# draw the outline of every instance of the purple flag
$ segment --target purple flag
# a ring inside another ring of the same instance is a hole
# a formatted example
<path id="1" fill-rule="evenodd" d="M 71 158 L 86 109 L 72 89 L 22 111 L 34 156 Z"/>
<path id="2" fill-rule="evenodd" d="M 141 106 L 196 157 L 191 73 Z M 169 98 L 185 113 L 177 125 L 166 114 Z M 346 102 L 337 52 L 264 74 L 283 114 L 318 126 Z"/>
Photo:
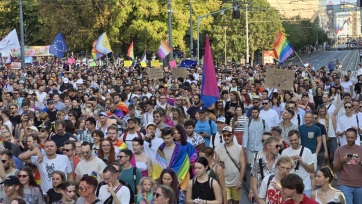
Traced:
<path id="1" fill-rule="evenodd" d="M 205 53 L 204 57 L 203 70 L 202 79 L 201 96 L 201 100 L 207 108 L 208 107 L 209 107 L 216 102 L 220 97 L 220 93 L 218 87 L 212 56 L 209 40 L 209 36 L 207 34 L 206 38 Z"/>

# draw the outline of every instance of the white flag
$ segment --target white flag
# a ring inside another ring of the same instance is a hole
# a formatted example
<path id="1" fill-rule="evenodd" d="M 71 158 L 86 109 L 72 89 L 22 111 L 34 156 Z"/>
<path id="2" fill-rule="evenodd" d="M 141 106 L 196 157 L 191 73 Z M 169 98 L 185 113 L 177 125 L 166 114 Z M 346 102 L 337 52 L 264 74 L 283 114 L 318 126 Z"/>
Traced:
<path id="1" fill-rule="evenodd" d="M 16 30 L 14 29 L 4 38 L 0 41 L 0 52 L 12 50 L 10 49 L 19 49 L 20 47 L 20 45 Z"/>

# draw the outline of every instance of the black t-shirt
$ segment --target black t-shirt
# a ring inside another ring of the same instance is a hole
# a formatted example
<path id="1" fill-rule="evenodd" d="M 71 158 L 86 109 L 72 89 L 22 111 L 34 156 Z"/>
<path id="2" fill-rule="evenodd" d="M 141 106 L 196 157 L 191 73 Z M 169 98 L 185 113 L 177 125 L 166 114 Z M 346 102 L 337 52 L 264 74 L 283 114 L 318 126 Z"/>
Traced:
<path id="1" fill-rule="evenodd" d="M 11 115 L 9 118 L 9 119 L 14 126 L 14 128 L 17 124 L 21 123 L 21 116 L 20 115 L 16 115 L 16 116 Z"/>
<path id="2" fill-rule="evenodd" d="M 57 120 L 56 113 L 57 115 L 57 110 L 53 111 L 48 110 L 47 112 L 49 117 L 49 121 L 51 122 L 55 122 Z"/>
<path id="3" fill-rule="evenodd" d="M 62 147 L 63 147 L 65 142 L 69 140 L 71 137 L 75 139 L 73 135 L 72 134 L 67 132 L 63 136 L 59 136 L 58 134 L 53 135 L 51 138 L 55 143 L 57 147 L 57 148 Z M 57 154 L 63 154 L 63 152 L 61 152 L 57 151 Z"/>
<path id="4" fill-rule="evenodd" d="M 60 201 L 62 198 L 62 194 L 60 193 L 56 193 L 53 188 L 52 188 L 48 190 L 47 194 L 49 199 L 49 203 L 52 204 L 53 202 Z"/>

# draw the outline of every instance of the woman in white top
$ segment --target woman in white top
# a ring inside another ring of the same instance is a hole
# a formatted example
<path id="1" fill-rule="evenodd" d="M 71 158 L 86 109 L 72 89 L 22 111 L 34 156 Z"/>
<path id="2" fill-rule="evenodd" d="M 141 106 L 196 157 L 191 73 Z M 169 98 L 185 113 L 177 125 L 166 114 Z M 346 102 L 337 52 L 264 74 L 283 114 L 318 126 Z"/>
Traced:
<path id="1" fill-rule="evenodd" d="M 348 92 L 351 93 L 352 96 L 354 92 L 353 91 L 353 84 L 350 79 L 348 75 L 346 75 L 345 74 L 344 79 L 341 83 L 342 88 L 343 86 L 344 92 L 344 93 Z"/>
<path id="2" fill-rule="evenodd" d="M 247 125 L 248 119 L 244 114 L 243 108 L 239 105 L 238 104 L 235 108 L 235 113 L 233 117 L 231 118 L 230 123 L 234 131 L 234 134 L 236 137 L 239 145 L 242 145 L 243 137 L 243 136 L 245 125 Z"/>
<path id="3" fill-rule="evenodd" d="M 311 197 L 313 199 L 320 204 L 326 204 L 331 202 L 344 204 L 346 203 L 345 198 L 342 192 L 341 191 L 336 189 L 331 186 L 331 182 L 333 181 L 334 175 L 332 170 L 328 167 L 323 167 L 317 171 L 315 181 L 317 186 L 321 186 L 320 187 L 319 189 L 312 192 Z"/>
<path id="4" fill-rule="evenodd" d="M 148 176 L 152 168 L 152 162 L 150 158 L 144 153 L 143 148 L 144 141 L 142 138 L 136 137 L 132 139 L 132 145 L 136 167 L 140 170 L 143 177 L 144 177 Z"/>

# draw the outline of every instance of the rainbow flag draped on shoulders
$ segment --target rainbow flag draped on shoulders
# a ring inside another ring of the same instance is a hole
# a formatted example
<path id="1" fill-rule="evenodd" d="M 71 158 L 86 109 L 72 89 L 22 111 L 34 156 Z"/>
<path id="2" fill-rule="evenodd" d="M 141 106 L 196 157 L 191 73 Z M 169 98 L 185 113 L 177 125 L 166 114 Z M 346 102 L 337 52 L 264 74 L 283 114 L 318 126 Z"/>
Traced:
<path id="1" fill-rule="evenodd" d="M 182 145 L 181 145 L 177 143 L 176 144 L 170 163 L 168 167 L 172 169 L 176 174 L 179 180 L 180 185 L 181 189 L 186 189 L 188 181 L 189 181 L 190 177 L 189 173 L 190 163 L 189 158 L 187 153 L 184 149 Z M 163 169 L 167 168 L 166 162 L 166 158 L 163 152 L 163 150 L 165 146 L 164 142 L 158 149 L 155 160 L 155 163 L 153 163 L 152 171 L 151 172 L 151 176 L 154 180 L 158 179 Z"/>
<path id="2" fill-rule="evenodd" d="M 121 141 L 119 138 L 115 144 L 114 145 L 113 143 L 114 147 L 118 147 L 120 150 L 124 149 L 128 148 L 127 147 L 126 143 L 122 141 Z"/>
<path id="3" fill-rule="evenodd" d="M 294 51 L 293 49 L 282 32 L 280 30 L 274 44 L 274 57 L 281 63 L 285 61 Z"/>

